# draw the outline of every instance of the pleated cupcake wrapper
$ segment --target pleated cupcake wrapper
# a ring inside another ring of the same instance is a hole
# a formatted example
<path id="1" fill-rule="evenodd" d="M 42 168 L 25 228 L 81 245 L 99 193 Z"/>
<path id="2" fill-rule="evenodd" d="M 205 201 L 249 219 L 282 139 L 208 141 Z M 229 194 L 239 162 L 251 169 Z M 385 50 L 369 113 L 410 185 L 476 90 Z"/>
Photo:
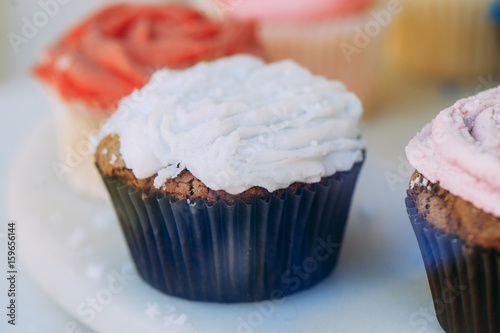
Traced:
<path id="1" fill-rule="evenodd" d="M 250 205 L 240 200 L 231 206 L 220 200 L 211 206 L 204 199 L 191 204 L 186 199 L 175 201 L 171 196 L 161 197 L 156 193 L 148 193 L 125 186 L 118 180 L 103 175 L 137 270 L 147 283 L 167 294 L 193 300 L 220 302 L 245 302 L 279 298 L 310 287 L 329 275 L 336 263 L 342 241 L 353 190 L 362 163 L 356 163 L 349 172 L 340 172 L 328 178 L 326 185 L 314 184 L 311 190 L 303 188 L 297 193 L 286 193 L 282 199 L 272 195 L 266 200 L 255 198 Z"/>
<path id="2" fill-rule="evenodd" d="M 397 62 L 405 68 L 418 74 L 422 74 L 440 79 L 461 78 L 473 79 L 481 84 L 480 75 L 485 75 L 484 80 L 488 82 L 488 76 L 500 69 L 498 58 L 500 54 L 500 44 L 498 27 L 489 17 L 493 0 L 422 0 L 416 1 L 406 0 L 401 3 L 403 10 L 395 17 L 394 42 L 393 46 Z"/>
<path id="3" fill-rule="evenodd" d="M 260 39 L 267 58 L 272 62 L 290 58 L 309 69 L 315 74 L 322 75 L 332 79 L 341 81 L 362 100 L 365 108 L 369 111 L 376 102 L 377 89 L 380 85 L 376 84 L 378 79 L 377 70 L 380 64 L 383 39 L 385 35 L 386 27 L 378 23 L 370 12 L 321 23 L 297 25 L 263 25 L 260 34 Z M 380 29 L 379 33 L 368 35 L 364 32 L 370 22 L 372 27 L 376 24 Z M 358 37 L 363 34 L 367 37 Z"/>
<path id="4" fill-rule="evenodd" d="M 477 246 L 472 248 L 467 246 L 465 241 L 456 235 L 444 233 L 438 228 L 433 226 L 419 214 L 412 197 L 408 194 L 406 201 L 407 211 L 418 241 L 425 266 L 438 320 L 442 328 L 448 333 L 500 333 L 500 253 L 493 249 L 487 249 Z"/>

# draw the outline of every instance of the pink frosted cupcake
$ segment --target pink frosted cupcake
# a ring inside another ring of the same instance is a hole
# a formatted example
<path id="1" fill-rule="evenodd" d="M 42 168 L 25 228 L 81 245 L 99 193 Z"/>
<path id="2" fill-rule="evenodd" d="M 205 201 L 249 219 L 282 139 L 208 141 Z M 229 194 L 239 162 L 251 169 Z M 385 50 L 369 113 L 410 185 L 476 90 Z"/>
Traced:
<path id="1" fill-rule="evenodd" d="M 459 101 L 442 111 L 411 140 L 406 148 L 406 153 L 410 163 L 416 170 L 410 181 L 406 203 L 407 211 L 419 244 L 428 278 L 437 317 L 444 331 L 451 333 L 500 333 L 500 136 L 500 86 Z"/>
<path id="2" fill-rule="evenodd" d="M 285 6 L 281 0 L 257 0 L 241 1 L 212 1 L 212 11 L 240 19 L 257 21 L 261 27 L 259 35 L 267 57 L 271 62 L 291 58 L 315 73 L 344 82 L 348 88 L 357 94 L 365 105 L 365 108 L 374 102 L 376 72 L 382 38 L 386 27 L 393 20 L 388 8 L 373 11 L 374 0 L 353 0 L 349 1 L 333 0 L 316 0 L 312 1 L 298 0 L 287 1 Z"/>

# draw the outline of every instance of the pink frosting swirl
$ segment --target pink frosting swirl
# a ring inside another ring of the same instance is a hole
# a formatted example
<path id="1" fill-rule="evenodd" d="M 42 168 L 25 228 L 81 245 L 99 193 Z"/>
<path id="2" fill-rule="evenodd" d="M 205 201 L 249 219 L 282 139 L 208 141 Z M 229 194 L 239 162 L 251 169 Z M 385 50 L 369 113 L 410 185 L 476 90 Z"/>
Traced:
<path id="1" fill-rule="evenodd" d="M 500 86 L 483 92 L 475 96 L 458 101 L 452 106 L 442 111 L 431 123 L 427 125 L 411 140 L 406 148 L 406 153 L 410 164 L 433 183 L 439 182 L 441 187 L 471 203 L 488 213 L 500 217 Z"/>
<path id="2" fill-rule="evenodd" d="M 313 22 L 321 20 L 326 20 L 355 14 L 366 10 L 372 2 L 372 0 L 289 0 L 285 1 L 281 0 L 221 0 L 227 2 L 230 9 L 230 14 L 235 17 L 241 19 L 252 19 L 260 22 L 271 23 L 284 22 L 288 23 L 297 22 Z"/>

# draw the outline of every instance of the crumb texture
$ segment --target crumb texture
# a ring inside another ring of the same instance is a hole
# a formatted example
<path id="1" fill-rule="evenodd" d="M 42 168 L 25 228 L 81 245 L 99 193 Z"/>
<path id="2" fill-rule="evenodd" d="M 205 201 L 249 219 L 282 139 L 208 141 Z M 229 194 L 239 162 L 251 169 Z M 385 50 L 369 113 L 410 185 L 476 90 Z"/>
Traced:
<path id="1" fill-rule="evenodd" d="M 104 176 L 111 177 L 121 180 L 125 184 L 130 185 L 134 188 L 144 190 L 148 193 L 156 192 L 163 196 L 170 195 L 176 200 L 187 199 L 191 202 L 195 202 L 201 199 L 205 199 L 209 204 L 213 204 L 220 199 L 229 204 L 234 204 L 236 200 L 240 199 L 247 203 L 251 203 L 254 197 L 266 199 L 272 194 L 267 190 L 256 186 L 236 195 L 230 194 L 222 190 L 215 191 L 209 188 L 202 182 L 191 174 L 188 170 L 183 170 L 179 175 L 172 179 L 168 179 L 160 190 L 154 186 L 155 175 L 145 179 L 137 179 L 131 170 L 127 168 L 123 159 L 120 153 L 120 145 L 119 136 L 114 133 L 105 137 L 98 145 L 95 156 L 97 166 L 101 171 Z M 286 192 L 297 193 L 301 188 L 311 189 L 314 184 L 299 183 L 295 183 L 286 188 L 275 191 L 271 193 L 276 196 L 282 198 Z M 328 178 L 322 178 L 321 183 L 325 184 Z"/>
<path id="2" fill-rule="evenodd" d="M 414 200 L 420 214 L 428 221 L 445 232 L 454 234 L 465 240 L 469 246 L 474 246 L 478 245 L 487 248 L 494 248 L 500 251 L 500 218 L 485 212 L 459 197 L 442 188 L 439 184 L 432 183 L 416 170 L 410 180 L 409 188 L 410 194 Z"/>

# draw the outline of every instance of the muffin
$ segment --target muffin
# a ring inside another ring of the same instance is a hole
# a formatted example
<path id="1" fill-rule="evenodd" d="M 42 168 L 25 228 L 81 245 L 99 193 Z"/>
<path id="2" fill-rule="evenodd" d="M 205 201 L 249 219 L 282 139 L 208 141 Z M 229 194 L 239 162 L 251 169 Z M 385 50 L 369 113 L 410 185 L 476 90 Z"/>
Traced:
<path id="1" fill-rule="evenodd" d="M 59 162 L 55 170 L 58 177 L 78 192 L 91 197 L 104 198 L 106 193 L 93 162 L 93 157 L 88 147 L 89 137 L 97 134 L 100 126 L 116 109 L 119 100 L 144 85 L 155 70 L 165 67 L 176 69 L 186 68 L 200 61 L 210 60 L 229 55 L 240 53 L 256 54 L 260 52 L 255 39 L 253 24 L 233 21 L 217 22 L 208 19 L 193 9 L 183 5 L 171 3 L 154 5 L 134 4 L 115 4 L 107 7 L 75 26 L 58 41 L 44 51 L 34 69 L 34 75 L 45 84 L 51 97 L 57 126 Z"/>
<path id="2" fill-rule="evenodd" d="M 496 72 L 500 69 L 498 58 L 500 51 L 500 44 L 496 25 L 491 17 L 492 0 L 422 0 L 418 1 L 404 0 L 400 3 L 404 9 L 395 19 L 392 40 L 393 58 L 400 68 L 408 72 L 437 79 L 476 79 L 480 75 L 487 75 Z"/>
<path id="3" fill-rule="evenodd" d="M 317 0 L 311 1 L 301 0 L 287 1 L 285 7 L 281 0 L 224 1 L 200 0 L 213 5 L 207 7 L 217 14 L 244 20 L 255 20 L 259 25 L 259 37 L 268 61 L 277 61 L 290 58 L 317 74 L 341 81 L 361 99 L 365 107 L 365 112 L 371 110 L 377 96 L 377 75 L 376 70 L 379 65 L 381 46 L 386 28 L 393 18 L 389 8 L 377 8 L 372 0 Z"/>
<path id="4" fill-rule="evenodd" d="M 256 57 L 239 55 L 197 65 L 182 71 L 164 69 L 155 73 L 147 85 L 122 101 L 116 113 L 104 124 L 95 153 L 96 164 L 108 189 L 131 253 L 139 273 L 147 283 L 167 294 L 194 300 L 221 302 L 244 302 L 278 298 L 314 286 L 333 270 L 339 253 L 353 189 L 364 157 L 364 143 L 360 138 L 358 121 L 363 111 L 359 99 L 338 82 L 315 76 L 290 60 L 267 65 Z M 140 94 L 144 97 L 140 103 L 135 101 L 134 94 Z"/>
<path id="5" fill-rule="evenodd" d="M 406 149 L 408 160 L 416 170 L 410 181 L 406 203 L 408 213 L 419 243 L 428 277 L 437 316 L 442 328 L 447 332 L 491 333 L 500 331 L 500 173 L 500 86 L 459 101 L 443 111 L 414 138 L 410 141 Z"/>

